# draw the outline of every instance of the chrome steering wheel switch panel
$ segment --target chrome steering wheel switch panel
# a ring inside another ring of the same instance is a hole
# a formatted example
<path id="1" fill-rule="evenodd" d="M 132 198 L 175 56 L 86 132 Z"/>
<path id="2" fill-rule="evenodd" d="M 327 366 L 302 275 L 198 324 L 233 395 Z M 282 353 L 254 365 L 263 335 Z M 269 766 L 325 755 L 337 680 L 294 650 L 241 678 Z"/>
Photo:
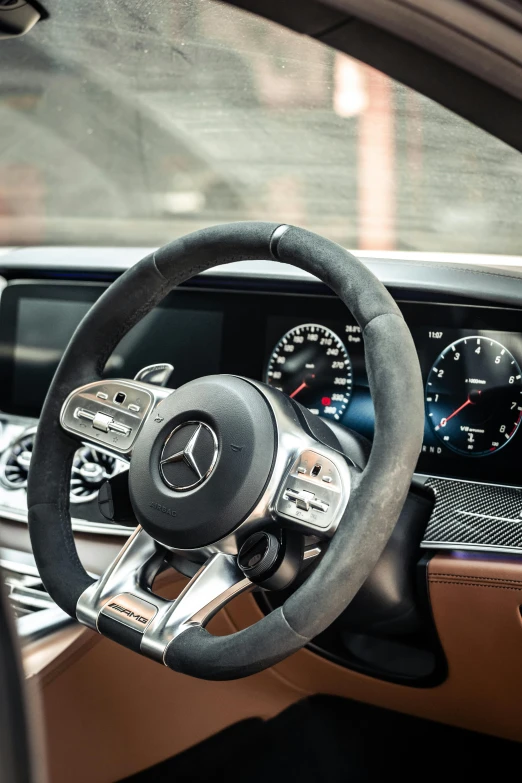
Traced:
<path id="1" fill-rule="evenodd" d="M 297 528 L 304 528 L 306 533 L 310 533 L 310 527 L 317 527 L 319 535 L 334 531 L 350 492 L 350 470 L 344 471 L 343 482 L 334 461 L 322 453 L 309 449 L 301 454 L 294 463 L 290 471 L 287 481 L 283 483 L 275 508 L 278 516 L 293 522 Z"/>
<path id="2" fill-rule="evenodd" d="M 127 380 L 107 380 L 88 384 L 77 389 L 68 396 L 62 408 L 60 422 L 65 430 L 87 441 L 101 444 L 112 451 L 123 454 L 130 454 L 143 423 L 152 409 L 157 398 L 161 398 L 171 391 Z"/>

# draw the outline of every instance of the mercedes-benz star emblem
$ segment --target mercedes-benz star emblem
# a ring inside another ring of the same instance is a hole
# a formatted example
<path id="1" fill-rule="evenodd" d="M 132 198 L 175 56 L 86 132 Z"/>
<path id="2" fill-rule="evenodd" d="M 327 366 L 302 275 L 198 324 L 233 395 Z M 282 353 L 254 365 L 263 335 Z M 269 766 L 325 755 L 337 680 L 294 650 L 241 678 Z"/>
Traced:
<path id="1" fill-rule="evenodd" d="M 218 443 L 216 435 L 208 425 L 197 421 L 190 421 L 180 425 L 173 430 L 165 441 L 160 458 L 160 471 L 163 481 L 171 488 L 181 492 L 191 490 L 203 483 L 210 475 L 215 467 L 218 455 Z"/>

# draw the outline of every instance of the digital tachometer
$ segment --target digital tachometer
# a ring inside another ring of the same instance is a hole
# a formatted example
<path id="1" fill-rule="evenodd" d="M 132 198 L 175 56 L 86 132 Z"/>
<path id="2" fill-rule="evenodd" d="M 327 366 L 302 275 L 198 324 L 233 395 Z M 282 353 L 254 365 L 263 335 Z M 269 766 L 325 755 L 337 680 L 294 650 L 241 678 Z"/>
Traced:
<path id="1" fill-rule="evenodd" d="M 495 340 L 481 336 L 473 336 L 460 339 L 447 347 L 438 357 L 429 374 L 426 390 L 426 409 L 429 420 L 435 432 L 445 445 L 457 452 L 472 456 L 482 456 L 493 453 L 507 444 L 517 431 L 522 417 L 522 380 L 520 367 L 509 350 Z"/>

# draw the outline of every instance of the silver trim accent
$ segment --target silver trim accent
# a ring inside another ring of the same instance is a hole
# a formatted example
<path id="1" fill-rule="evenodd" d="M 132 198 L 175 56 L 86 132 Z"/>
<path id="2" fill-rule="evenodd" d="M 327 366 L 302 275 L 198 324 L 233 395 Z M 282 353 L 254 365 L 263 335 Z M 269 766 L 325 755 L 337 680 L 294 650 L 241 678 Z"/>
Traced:
<path id="1" fill-rule="evenodd" d="M 32 553 L 8 548 L 0 547 L 0 567 L 6 571 L 27 576 L 39 578 L 39 573 Z"/>
<path id="2" fill-rule="evenodd" d="M 422 541 L 420 545 L 420 549 L 431 550 L 439 550 L 466 551 L 507 554 L 515 554 L 520 556 L 522 553 L 522 547 L 514 547 L 490 546 L 483 544 L 477 545 L 458 542 L 448 542 L 426 541 Z"/>
<path id="3" fill-rule="evenodd" d="M 495 521 L 502 521 L 511 523 L 517 521 L 512 518 L 504 517 L 492 515 L 475 512 L 470 512 L 459 509 L 455 509 L 455 514 L 471 517 L 483 519 L 487 519 Z"/>
<path id="4" fill-rule="evenodd" d="M 72 518 L 72 530 L 75 532 L 106 536 L 127 537 L 133 533 L 135 529 L 134 527 L 124 526 L 116 524 L 91 522 L 87 520 Z M 28 524 L 28 517 L 26 512 L 10 509 L 0 506 L 0 523 L 2 519 Z"/>
<path id="5" fill-rule="evenodd" d="M 50 596 L 43 591 L 36 588 L 42 584 L 36 564 L 32 553 L 3 547 L 0 550 L 0 566 L 5 571 L 4 575 L 7 588 L 9 592 L 9 599 L 13 605 L 14 609 L 25 613 L 16 618 L 17 635 L 26 643 L 34 641 L 74 622 L 72 618 L 55 605 Z"/>
<path id="6" fill-rule="evenodd" d="M 522 490 L 522 485 L 501 484 L 493 482 L 488 482 L 476 481 L 469 479 L 454 478 L 454 477 L 443 475 L 435 475 L 419 473 L 414 473 L 413 479 L 421 480 L 425 480 L 434 479 L 442 480 L 450 482 L 464 483 L 484 487 L 495 487 Z"/>
<path id="7" fill-rule="evenodd" d="M 139 527 L 100 580 L 88 588 L 79 599 L 77 607 L 78 620 L 99 632 L 98 623 L 100 614 L 109 615 L 121 623 L 142 633 L 140 651 L 149 658 L 164 663 L 168 646 L 175 638 L 189 627 L 196 626 L 205 627 L 212 617 L 232 599 L 242 593 L 253 590 L 256 586 L 239 570 L 235 557 L 221 553 L 213 554 L 190 581 L 175 601 L 169 601 L 152 593 L 151 587 L 166 551 Z M 321 548 L 315 544 L 304 552 L 304 561 L 314 560 L 321 552 Z M 128 617 L 128 612 L 143 614 L 142 623 Z M 128 611 L 109 611 L 110 603 L 116 603 Z"/>
<path id="8" fill-rule="evenodd" d="M 218 440 L 213 430 L 207 424 L 197 421 L 188 421 L 179 425 L 169 434 L 164 443 L 160 457 L 160 472 L 162 479 L 166 485 L 178 492 L 183 492 L 191 490 L 201 485 L 209 478 L 215 467 L 217 461 L 219 450 Z M 194 450 L 203 428 L 211 435 L 214 447 L 213 457 L 209 467 L 205 473 L 201 472 L 194 455 Z M 196 481 L 189 485 L 181 486 L 172 483 L 167 477 L 163 469 L 164 464 L 165 465 L 180 462 L 184 462 L 197 477 Z M 163 455 L 168 445 L 171 438 L 178 432 L 184 428 L 195 425 L 196 429 L 183 449 L 163 459 Z"/>
<path id="9" fill-rule="evenodd" d="M 143 585 L 151 586 L 164 558 L 165 550 L 142 529 L 138 526 L 103 575 L 85 590 L 78 600 L 77 615 L 79 621 L 97 631 L 98 616 L 103 606 L 118 595 L 129 593 L 156 606 L 171 604 L 171 602 L 152 594 Z"/>
<path id="10" fill-rule="evenodd" d="M 74 619 L 57 606 L 55 604 L 53 607 L 30 613 L 17 619 L 17 633 L 20 639 L 26 644 L 28 644 L 46 636 L 74 623 Z"/>

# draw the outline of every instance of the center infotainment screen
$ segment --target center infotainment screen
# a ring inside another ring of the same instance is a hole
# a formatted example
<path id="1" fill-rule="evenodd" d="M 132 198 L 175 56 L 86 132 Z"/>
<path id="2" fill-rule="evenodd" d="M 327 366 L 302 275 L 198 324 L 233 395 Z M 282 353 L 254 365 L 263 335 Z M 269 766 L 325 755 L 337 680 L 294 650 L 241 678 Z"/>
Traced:
<path id="1" fill-rule="evenodd" d="M 105 288 L 95 286 L 71 286 L 49 285 L 48 291 L 41 285 L 21 285 L 9 287 L 4 293 L 2 304 L 2 377 L 6 385 L 2 390 L 2 409 L 21 414 L 37 416 L 59 361 L 76 327 Z M 219 310 L 193 309 L 183 301 L 176 307 L 157 307 L 125 336 L 107 362 L 104 376 L 133 378 L 139 370 L 148 365 L 161 362 L 168 362 L 174 365 L 176 387 L 203 374 L 219 373 L 223 315 Z M 9 317 L 5 318 L 5 309 L 9 310 Z"/>

